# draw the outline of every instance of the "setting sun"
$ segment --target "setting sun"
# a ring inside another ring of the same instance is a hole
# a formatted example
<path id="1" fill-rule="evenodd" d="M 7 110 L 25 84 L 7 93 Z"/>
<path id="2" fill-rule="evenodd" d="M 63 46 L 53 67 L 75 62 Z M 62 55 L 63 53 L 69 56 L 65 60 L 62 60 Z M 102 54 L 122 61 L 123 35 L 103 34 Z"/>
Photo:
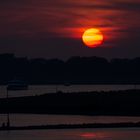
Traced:
<path id="1" fill-rule="evenodd" d="M 95 28 L 92 28 L 88 29 L 83 33 L 82 38 L 83 41 L 86 46 L 92 48 L 96 47 L 101 44 L 102 44 L 103 40 L 103 35 L 99 29 Z"/>

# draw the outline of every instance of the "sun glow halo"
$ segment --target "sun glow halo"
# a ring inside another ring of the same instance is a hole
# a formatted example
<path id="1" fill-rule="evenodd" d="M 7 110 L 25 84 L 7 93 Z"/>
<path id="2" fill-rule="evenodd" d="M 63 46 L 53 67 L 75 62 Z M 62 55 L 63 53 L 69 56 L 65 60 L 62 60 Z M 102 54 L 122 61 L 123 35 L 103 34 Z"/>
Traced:
<path id="1" fill-rule="evenodd" d="M 82 38 L 83 41 L 86 46 L 92 48 L 96 47 L 101 44 L 102 44 L 103 40 L 103 35 L 99 29 L 95 28 L 92 28 L 88 29 L 83 33 Z"/>

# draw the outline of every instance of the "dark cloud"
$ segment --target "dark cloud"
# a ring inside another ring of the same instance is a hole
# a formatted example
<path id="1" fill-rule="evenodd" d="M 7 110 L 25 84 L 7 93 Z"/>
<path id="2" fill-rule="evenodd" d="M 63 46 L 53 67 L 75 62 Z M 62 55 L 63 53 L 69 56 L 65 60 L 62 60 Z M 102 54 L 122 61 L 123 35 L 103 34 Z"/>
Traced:
<path id="1" fill-rule="evenodd" d="M 126 2 L 122 1 L 121 2 L 115 1 L 113 1 L 108 4 L 99 4 L 101 5 L 97 4 L 92 3 L 94 4 L 79 5 L 76 6 L 78 7 L 85 8 L 83 7 L 88 8 L 102 10 L 119 10 L 131 12 L 138 11 L 140 11 L 140 2 L 133 2 L 135 1 L 130 2 L 124 1 Z"/>

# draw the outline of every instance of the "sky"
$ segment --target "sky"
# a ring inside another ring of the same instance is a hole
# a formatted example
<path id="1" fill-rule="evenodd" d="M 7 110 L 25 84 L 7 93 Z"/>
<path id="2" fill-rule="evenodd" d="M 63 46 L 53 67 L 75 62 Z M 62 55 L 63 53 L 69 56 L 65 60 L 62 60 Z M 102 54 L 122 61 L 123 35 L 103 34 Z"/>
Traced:
<path id="1" fill-rule="evenodd" d="M 30 58 L 35 57 L 54 58 L 67 59 L 73 56 L 97 56 L 109 58 L 132 58 L 140 56 L 140 15 L 139 17 L 140 9 L 140 0 L 74 0 L 55 0 L 57 1 L 49 0 L 1 0 L 0 3 L 0 53 L 13 53 L 18 56 L 26 56 Z M 85 46 L 82 41 L 81 37 L 84 31 L 89 28 L 96 28 L 100 29 L 104 36 L 104 40 L 103 44 L 98 47 L 92 49 Z"/>

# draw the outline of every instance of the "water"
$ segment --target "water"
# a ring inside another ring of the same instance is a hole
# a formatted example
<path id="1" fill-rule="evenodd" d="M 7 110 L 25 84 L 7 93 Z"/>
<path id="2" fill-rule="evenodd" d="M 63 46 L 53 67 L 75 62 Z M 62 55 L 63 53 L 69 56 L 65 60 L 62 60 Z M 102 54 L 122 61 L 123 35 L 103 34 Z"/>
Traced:
<path id="1" fill-rule="evenodd" d="M 9 91 L 9 96 L 12 97 L 27 96 L 31 96 L 40 95 L 46 93 L 56 93 L 58 91 L 62 91 L 68 93 L 73 92 L 96 91 L 103 91 L 118 90 L 134 89 L 135 88 L 140 89 L 140 85 L 134 86 L 136 85 L 73 85 L 69 86 L 59 85 L 31 85 L 28 90 L 13 91 Z M 2 98 L 6 97 L 6 86 L 0 86 L 0 98 Z"/>
<path id="2" fill-rule="evenodd" d="M 140 140 L 140 129 L 136 128 L 130 128 L 116 129 L 112 128 L 114 129 L 79 129 L 55 130 L 33 130 L 15 131 L 5 131 L 7 132 L 1 131 L 0 134 L 0 140 Z"/>
<path id="3" fill-rule="evenodd" d="M 140 129 L 138 128 L 132 128 L 108 129 L 102 128 L 104 129 L 70 129 L 64 130 L 66 129 L 60 130 L 35 130 L 13 131 L 0 131 L 0 140 L 54 140 L 106 140 L 140 140 Z M 18 114 L 10 114 L 10 119 L 12 127 L 13 126 L 22 126 L 35 125 L 56 124 L 73 124 L 94 123 L 103 123 L 124 122 L 138 122 L 140 121 L 140 117 L 127 117 L 111 116 L 113 117 L 107 116 L 91 116 L 69 115 L 50 115 Z M 134 85 L 76 85 L 68 86 L 58 85 L 60 86 L 52 85 L 37 85 L 39 86 L 32 85 L 34 86 L 29 86 L 29 90 L 25 91 L 9 91 L 9 96 L 11 97 L 24 96 L 31 96 L 38 95 L 46 93 L 54 93 L 58 91 L 68 92 L 95 91 L 100 91 L 119 90 L 134 89 Z M 6 86 L 0 86 L 0 98 L 2 98 L 6 96 Z M 4 122 L 6 122 L 6 115 L 1 113 L 0 118 L 0 125 Z M 135 87 L 140 89 L 140 85 L 137 85 L 137 87 Z"/>
<path id="4" fill-rule="evenodd" d="M 38 125 L 55 124 L 75 124 L 92 123 L 109 123 L 126 122 L 140 122 L 140 117 L 136 117 L 118 116 L 89 116 L 71 115 L 46 115 L 28 114 L 10 114 L 11 125 L 14 126 L 21 126 Z M 7 118 L 5 114 L 1 114 L 0 117 L 0 124 L 7 121 Z"/>

